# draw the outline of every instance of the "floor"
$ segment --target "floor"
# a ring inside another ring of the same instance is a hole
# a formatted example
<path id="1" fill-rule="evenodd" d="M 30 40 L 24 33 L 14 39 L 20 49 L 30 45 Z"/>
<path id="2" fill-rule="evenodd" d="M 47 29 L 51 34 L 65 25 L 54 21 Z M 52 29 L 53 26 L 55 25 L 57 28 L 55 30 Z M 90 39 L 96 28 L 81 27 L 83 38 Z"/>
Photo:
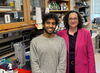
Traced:
<path id="1" fill-rule="evenodd" d="M 100 73 L 100 53 L 95 53 L 95 57 L 96 63 L 96 73 Z"/>

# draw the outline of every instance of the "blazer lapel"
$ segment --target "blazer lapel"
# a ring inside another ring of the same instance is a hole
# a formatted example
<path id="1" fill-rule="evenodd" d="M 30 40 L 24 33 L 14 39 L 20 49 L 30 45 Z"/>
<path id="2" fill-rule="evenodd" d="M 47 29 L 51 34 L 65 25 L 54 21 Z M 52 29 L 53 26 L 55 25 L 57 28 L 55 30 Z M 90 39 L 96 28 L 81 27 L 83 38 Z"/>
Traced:
<path id="1" fill-rule="evenodd" d="M 69 38 L 67 33 L 67 29 L 65 32 L 65 35 L 66 45 L 68 53 L 69 53 Z"/>
<path id="2" fill-rule="evenodd" d="M 81 37 L 81 29 L 79 29 L 77 35 L 75 48 L 75 52 L 77 52 L 78 46 L 81 42 L 80 43 Z M 76 54 L 77 56 L 77 53 Z"/>

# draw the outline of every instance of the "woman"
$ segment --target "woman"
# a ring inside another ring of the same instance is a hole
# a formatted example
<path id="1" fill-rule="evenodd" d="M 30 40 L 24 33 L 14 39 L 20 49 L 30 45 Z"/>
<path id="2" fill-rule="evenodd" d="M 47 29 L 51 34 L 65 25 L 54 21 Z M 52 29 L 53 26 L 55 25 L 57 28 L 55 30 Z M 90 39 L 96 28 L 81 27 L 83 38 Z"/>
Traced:
<path id="1" fill-rule="evenodd" d="M 67 54 L 67 61 L 68 59 L 67 64 L 67 69 L 66 73 L 96 73 L 95 66 L 94 54 L 93 49 L 92 41 L 90 32 L 84 28 L 82 28 L 82 26 L 83 24 L 81 15 L 77 12 L 75 11 L 70 11 L 65 15 L 64 20 L 64 22 L 66 29 L 62 30 L 58 32 L 58 35 L 64 38 L 66 42 L 67 48 L 68 48 L 67 51 L 68 56 Z"/>

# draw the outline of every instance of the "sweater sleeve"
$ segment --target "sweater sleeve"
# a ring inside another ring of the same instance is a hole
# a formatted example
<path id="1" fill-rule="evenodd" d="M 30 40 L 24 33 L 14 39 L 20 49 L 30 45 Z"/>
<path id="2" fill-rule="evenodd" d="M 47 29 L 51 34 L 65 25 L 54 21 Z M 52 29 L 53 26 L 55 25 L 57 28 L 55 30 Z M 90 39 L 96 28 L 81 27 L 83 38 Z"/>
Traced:
<path id="1" fill-rule="evenodd" d="M 87 44 L 88 55 L 89 67 L 89 73 L 96 73 L 95 65 L 94 52 L 92 41 L 90 32 L 89 34 L 88 32 L 87 36 L 88 34 L 87 39 L 88 37 L 87 42 L 88 46 Z"/>
<path id="2" fill-rule="evenodd" d="M 57 67 L 57 72 L 55 73 L 66 73 L 66 54 L 67 56 L 66 51 L 66 47 L 64 39 L 62 42 L 61 51 L 59 57 L 59 63 Z"/>
<path id="3" fill-rule="evenodd" d="M 31 58 L 31 63 L 32 73 L 44 73 L 40 70 L 39 65 L 39 58 L 37 52 L 36 46 L 34 41 L 32 41 L 30 45 Z"/>

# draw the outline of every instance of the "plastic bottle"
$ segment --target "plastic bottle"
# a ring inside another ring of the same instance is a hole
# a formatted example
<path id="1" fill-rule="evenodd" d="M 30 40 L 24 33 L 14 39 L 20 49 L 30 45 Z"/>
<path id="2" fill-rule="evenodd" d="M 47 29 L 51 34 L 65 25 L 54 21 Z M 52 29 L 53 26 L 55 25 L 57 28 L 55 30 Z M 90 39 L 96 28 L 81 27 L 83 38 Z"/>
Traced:
<path id="1" fill-rule="evenodd" d="M 12 68 L 12 64 L 10 63 L 9 62 L 8 67 L 7 73 L 14 73 L 13 69 Z"/>
<path id="2" fill-rule="evenodd" d="M 26 56 L 25 57 L 25 69 L 30 70 L 31 70 L 30 60 L 30 56 L 28 55 Z"/>

